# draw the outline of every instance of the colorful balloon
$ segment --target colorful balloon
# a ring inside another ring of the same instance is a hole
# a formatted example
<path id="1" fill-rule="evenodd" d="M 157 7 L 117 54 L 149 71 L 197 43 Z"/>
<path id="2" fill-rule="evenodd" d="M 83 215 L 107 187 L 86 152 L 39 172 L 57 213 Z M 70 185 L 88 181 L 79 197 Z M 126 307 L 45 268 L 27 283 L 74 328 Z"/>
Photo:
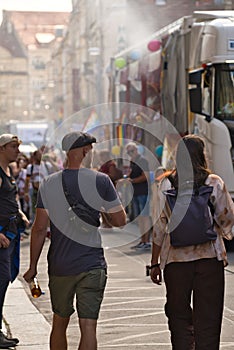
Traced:
<path id="1" fill-rule="evenodd" d="M 121 150 L 120 146 L 116 145 L 115 144 L 112 148 L 111 153 L 116 156 L 119 156 L 121 152 Z"/>
<path id="2" fill-rule="evenodd" d="M 155 150 L 155 154 L 159 157 L 162 157 L 163 150 L 163 146 L 162 145 L 158 145 L 160 146 L 157 146 Z"/>
<path id="3" fill-rule="evenodd" d="M 125 59 L 126 58 L 120 57 L 118 58 L 116 58 L 114 64 L 115 62 L 115 67 L 119 69 L 121 69 L 125 67 L 127 63 Z"/>
<path id="4" fill-rule="evenodd" d="M 161 46 L 161 42 L 158 40 L 153 40 L 149 42 L 147 46 L 149 51 L 150 51 L 154 52 L 159 50 Z"/>
<path id="5" fill-rule="evenodd" d="M 129 59 L 135 60 L 139 60 L 141 57 L 141 52 L 138 50 L 132 50 L 130 53 L 129 57 L 131 58 Z"/>

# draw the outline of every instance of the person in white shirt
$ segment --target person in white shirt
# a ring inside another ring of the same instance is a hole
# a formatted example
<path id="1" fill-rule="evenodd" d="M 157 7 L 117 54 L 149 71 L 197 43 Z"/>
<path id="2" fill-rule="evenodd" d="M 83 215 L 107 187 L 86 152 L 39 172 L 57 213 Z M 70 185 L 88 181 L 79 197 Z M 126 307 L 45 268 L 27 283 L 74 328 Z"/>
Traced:
<path id="1" fill-rule="evenodd" d="M 27 170 L 24 193 L 25 199 L 25 200 L 30 206 L 30 222 L 32 223 L 34 219 L 35 213 L 35 208 L 37 197 L 38 190 L 40 182 L 46 177 L 50 174 L 52 173 L 52 165 L 47 161 L 43 161 L 42 158 L 42 151 L 40 150 L 36 150 L 33 154 L 33 162 L 27 166 Z"/>

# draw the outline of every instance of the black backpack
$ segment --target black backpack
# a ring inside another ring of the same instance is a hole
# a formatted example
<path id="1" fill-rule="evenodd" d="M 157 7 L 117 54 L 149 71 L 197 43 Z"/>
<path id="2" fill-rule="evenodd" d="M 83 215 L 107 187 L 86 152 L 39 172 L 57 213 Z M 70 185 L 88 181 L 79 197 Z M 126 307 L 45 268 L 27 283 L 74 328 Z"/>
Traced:
<path id="1" fill-rule="evenodd" d="M 196 189 L 187 188 L 180 189 L 177 193 L 177 189 L 171 189 L 163 192 L 166 196 L 167 202 L 171 211 L 171 216 L 168 223 L 168 231 L 170 234 L 171 245 L 175 247 L 182 247 L 201 244 L 216 240 L 217 234 L 213 228 L 214 224 L 213 219 L 214 209 L 210 201 L 210 196 L 213 190 L 213 187 L 204 185 Z"/>

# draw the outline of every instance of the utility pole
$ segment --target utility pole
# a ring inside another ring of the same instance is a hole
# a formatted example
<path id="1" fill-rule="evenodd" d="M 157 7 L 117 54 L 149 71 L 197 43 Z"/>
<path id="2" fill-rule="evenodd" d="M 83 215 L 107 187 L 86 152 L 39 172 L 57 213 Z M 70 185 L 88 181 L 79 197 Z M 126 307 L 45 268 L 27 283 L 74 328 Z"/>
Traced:
<path id="1" fill-rule="evenodd" d="M 97 2 L 97 17 L 98 21 L 97 25 L 98 27 L 98 32 L 99 38 L 98 36 L 99 46 L 99 55 L 97 56 L 96 69 L 97 67 L 96 77 L 96 81 L 97 103 L 99 104 L 103 102 L 103 56 L 104 52 L 103 39 L 103 27 L 102 29 L 103 23 L 103 7 L 102 0 L 101 0 Z"/>

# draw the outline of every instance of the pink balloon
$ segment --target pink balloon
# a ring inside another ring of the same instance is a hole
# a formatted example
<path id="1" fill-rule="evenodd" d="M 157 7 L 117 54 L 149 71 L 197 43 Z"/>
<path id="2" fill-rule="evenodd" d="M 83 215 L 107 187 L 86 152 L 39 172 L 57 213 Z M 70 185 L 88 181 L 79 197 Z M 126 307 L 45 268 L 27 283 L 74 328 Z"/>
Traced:
<path id="1" fill-rule="evenodd" d="M 147 46 L 149 51 L 153 51 L 151 52 L 157 51 L 159 50 L 161 46 L 161 42 L 158 40 L 153 40 L 149 42 Z"/>

